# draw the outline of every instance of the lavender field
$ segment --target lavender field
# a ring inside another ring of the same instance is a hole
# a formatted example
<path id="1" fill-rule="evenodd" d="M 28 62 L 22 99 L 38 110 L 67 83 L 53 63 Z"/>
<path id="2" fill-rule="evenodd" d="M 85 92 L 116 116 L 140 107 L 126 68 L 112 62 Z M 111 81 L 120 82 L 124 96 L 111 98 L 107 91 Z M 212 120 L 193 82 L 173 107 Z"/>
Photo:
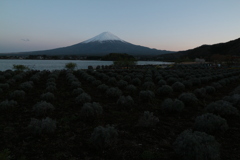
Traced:
<path id="1" fill-rule="evenodd" d="M 0 72 L 0 138 L 0 158 L 11 159 L 42 159 L 73 159 L 157 159 L 203 159 L 202 154 L 207 155 L 207 159 L 240 159 L 239 149 L 240 119 L 239 115 L 240 103 L 240 70 L 231 68 L 207 68 L 200 65 L 180 65 L 174 68 L 161 69 L 153 68 L 144 69 L 92 70 L 41 70 L 18 71 L 8 70 Z"/>

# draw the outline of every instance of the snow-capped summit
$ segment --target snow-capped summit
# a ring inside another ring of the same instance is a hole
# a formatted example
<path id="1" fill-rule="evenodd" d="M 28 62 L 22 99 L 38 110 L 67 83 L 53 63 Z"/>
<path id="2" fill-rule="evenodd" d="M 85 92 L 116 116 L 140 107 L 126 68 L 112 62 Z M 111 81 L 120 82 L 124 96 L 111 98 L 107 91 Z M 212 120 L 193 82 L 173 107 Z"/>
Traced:
<path id="1" fill-rule="evenodd" d="M 109 32 L 104 32 L 94 37 L 82 42 L 83 43 L 96 42 L 111 41 L 117 41 L 126 42 L 113 34 Z"/>

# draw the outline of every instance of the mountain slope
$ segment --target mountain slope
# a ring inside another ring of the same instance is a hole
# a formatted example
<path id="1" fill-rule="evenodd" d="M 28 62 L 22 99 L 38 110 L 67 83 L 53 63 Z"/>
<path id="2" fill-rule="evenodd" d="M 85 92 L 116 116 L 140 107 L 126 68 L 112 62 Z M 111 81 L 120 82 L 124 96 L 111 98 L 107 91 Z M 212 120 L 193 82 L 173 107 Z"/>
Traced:
<path id="1" fill-rule="evenodd" d="M 37 51 L 21 53 L 21 54 L 30 55 L 69 55 L 90 56 L 102 56 L 111 53 L 126 53 L 135 56 L 154 56 L 167 53 L 169 53 L 172 51 L 169 51 L 153 49 L 146 47 L 132 44 L 125 41 L 116 36 L 111 33 L 107 32 L 104 32 L 92 38 L 77 44 L 71 46 L 60 48 L 48 50 L 41 51 Z"/>
<path id="2" fill-rule="evenodd" d="M 184 51 L 181 51 L 173 53 L 167 55 L 163 55 L 161 56 L 165 59 L 176 59 L 186 57 L 193 59 L 197 58 L 201 58 L 208 59 L 212 56 L 215 55 L 234 56 L 240 56 L 240 38 L 224 43 L 220 43 L 211 45 L 203 45 L 196 48 Z"/>

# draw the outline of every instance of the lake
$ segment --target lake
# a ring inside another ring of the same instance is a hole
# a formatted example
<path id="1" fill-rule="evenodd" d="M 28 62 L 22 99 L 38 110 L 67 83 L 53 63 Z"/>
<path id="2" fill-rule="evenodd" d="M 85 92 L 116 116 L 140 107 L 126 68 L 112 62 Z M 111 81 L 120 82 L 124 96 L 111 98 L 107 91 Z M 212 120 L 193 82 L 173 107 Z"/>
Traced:
<path id="1" fill-rule="evenodd" d="M 89 65 L 95 67 L 99 65 L 109 65 L 113 64 L 113 61 L 109 61 L 91 60 L 25 60 L 15 59 L 17 60 L 11 59 L 0 59 L 0 71 L 4 71 L 9 69 L 13 69 L 13 65 L 24 65 L 34 70 L 51 70 L 49 71 L 56 70 L 60 70 L 65 68 L 65 64 L 71 62 L 76 63 L 77 65 L 77 69 L 87 69 Z M 172 62 L 168 62 L 152 61 L 139 61 L 138 60 L 137 65 L 151 65 L 172 64 Z"/>

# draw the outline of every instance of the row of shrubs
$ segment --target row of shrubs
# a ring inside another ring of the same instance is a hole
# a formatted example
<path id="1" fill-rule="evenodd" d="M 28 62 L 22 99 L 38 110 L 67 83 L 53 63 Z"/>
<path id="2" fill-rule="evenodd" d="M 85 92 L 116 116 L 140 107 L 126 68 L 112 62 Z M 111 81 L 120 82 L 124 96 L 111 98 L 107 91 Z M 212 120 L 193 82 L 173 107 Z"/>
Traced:
<path id="1" fill-rule="evenodd" d="M 152 80 L 153 74 L 152 72 L 157 75 L 156 73 L 160 74 L 158 70 L 147 70 L 144 77 L 143 74 L 139 73 L 142 76 L 137 76 L 140 77 L 145 78 L 143 84 L 142 81 L 138 78 L 136 78 L 137 73 L 132 73 L 130 74 L 123 72 L 123 75 L 119 75 L 118 73 L 108 72 L 107 74 L 98 72 L 99 71 L 87 71 L 91 74 L 90 76 L 87 72 L 81 71 L 82 78 L 83 77 L 85 77 L 85 81 L 87 78 L 89 82 L 92 80 L 93 85 L 95 81 L 96 81 L 100 82 L 95 84 L 99 84 L 98 88 L 102 91 L 106 91 L 108 87 L 106 86 L 118 88 L 126 90 L 126 89 L 133 93 L 136 91 L 138 86 L 140 86 L 144 90 L 148 90 L 152 91 L 158 95 L 167 97 L 167 96 L 171 95 L 176 92 L 178 93 L 182 93 L 187 90 L 185 89 L 187 88 L 191 88 L 194 84 L 198 86 L 202 83 L 200 78 L 194 78 L 191 80 L 185 80 L 181 82 L 179 81 L 174 82 L 172 85 L 168 85 L 166 81 L 162 79 L 164 77 L 158 75 L 159 79 L 157 86 Z M 223 86 L 235 81 L 240 77 L 238 76 L 234 76 L 239 73 L 234 71 L 231 75 L 231 73 L 226 73 L 225 76 L 230 76 L 230 78 L 226 78 L 216 82 L 214 82 L 210 85 L 203 88 L 199 88 L 194 90 L 194 94 L 199 98 L 204 98 L 207 94 L 212 95 L 215 91 Z M 104 80 L 105 84 L 101 82 L 101 79 Z M 224 76 L 219 76 L 220 78 L 224 78 Z M 132 77 L 134 74 L 135 78 Z"/>
<path id="2" fill-rule="evenodd" d="M 209 104 L 204 108 L 205 114 L 196 117 L 194 125 L 193 124 L 193 129 L 189 129 L 182 132 L 176 139 L 173 145 L 175 152 L 184 159 L 188 160 L 197 159 L 207 159 L 216 160 L 221 158 L 220 153 L 220 144 L 216 140 L 214 136 L 218 134 L 223 134 L 229 129 L 226 118 L 234 116 L 239 116 L 240 96 L 239 92 L 235 91 L 240 91 L 238 86 L 230 95 L 225 97 L 221 100 L 216 101 Z"/>

